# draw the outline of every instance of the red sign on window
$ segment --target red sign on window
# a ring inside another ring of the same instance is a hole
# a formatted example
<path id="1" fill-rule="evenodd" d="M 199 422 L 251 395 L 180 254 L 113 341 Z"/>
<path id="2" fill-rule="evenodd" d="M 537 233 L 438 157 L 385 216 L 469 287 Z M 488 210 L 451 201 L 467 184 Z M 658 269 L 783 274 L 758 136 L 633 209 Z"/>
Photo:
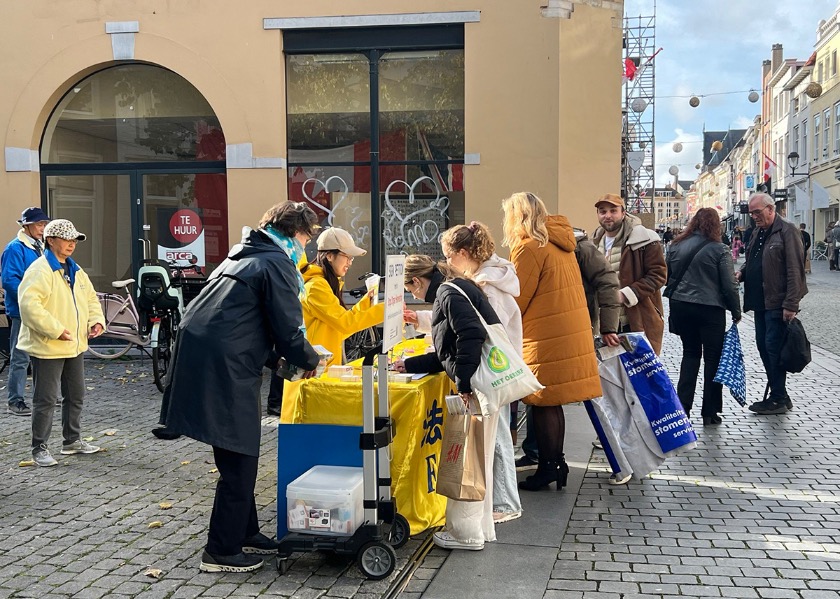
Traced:
<path id="1" fill-rule="evenodd" d="M 184 244 L 188 244 L 196 240 L 203 230 L 203 225 L 199 216 L 196 212 L 188 209 L 183 209 L 175 212 L 170 219 L 169 226 L 172 236 L 178 241 Z"/>

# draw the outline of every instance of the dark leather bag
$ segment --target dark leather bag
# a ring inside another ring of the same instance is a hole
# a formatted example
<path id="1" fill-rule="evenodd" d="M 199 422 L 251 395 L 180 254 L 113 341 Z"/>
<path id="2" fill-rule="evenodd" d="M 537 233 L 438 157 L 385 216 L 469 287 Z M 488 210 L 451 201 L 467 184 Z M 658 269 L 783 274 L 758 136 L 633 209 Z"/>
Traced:
<path id="1" fill-rule="evenodd" d="M 780 355 L 779 365 L 787 372 L 792 373 L 800 373 L 811 361 L 811 346 L 801 322 L 795 317 L 788 323 L 783 340 Z"/>

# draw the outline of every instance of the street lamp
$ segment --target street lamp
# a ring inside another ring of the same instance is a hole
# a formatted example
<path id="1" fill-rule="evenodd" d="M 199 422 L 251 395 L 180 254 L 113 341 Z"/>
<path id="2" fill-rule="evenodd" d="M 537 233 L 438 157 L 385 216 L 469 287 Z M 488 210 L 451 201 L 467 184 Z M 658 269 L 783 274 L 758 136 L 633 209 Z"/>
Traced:
<path id="1" fill-rule="evenodd" d="M 796 176 L 807 175 L 807 172 L 801 172 L 799 173 L 795 172 L 799 164 L 800 155 L 795 151 L 788 154 L 787 159 L 791 171 L 790 174 L 792 176 Z"/>

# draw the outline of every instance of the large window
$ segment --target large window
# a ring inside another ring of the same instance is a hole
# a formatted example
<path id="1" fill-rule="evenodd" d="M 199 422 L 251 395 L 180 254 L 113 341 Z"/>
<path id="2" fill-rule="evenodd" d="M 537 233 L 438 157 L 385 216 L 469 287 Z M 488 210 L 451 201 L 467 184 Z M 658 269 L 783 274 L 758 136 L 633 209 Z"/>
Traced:
<path id="1" fill-rule="evenodd" d="M 464 53 L 462 47 L 412 48 L 410 27 L 403 36 L 406 48 L 376 50 L 376 34 L 371 35 L 371 46 L 357 49 L 338 48 L 296 53 L 294 37 L 286 45 L 289 198 L 309 203 L 320 214 L 323 224 L 346 228 L 360 245 L 369 250 L 368 255 L 356 260 L 347 280 L 368 271 L 380 271 L 384 255 L 396 253 L 425 253 L 443 259 L 438 238 L 447 227 L 464 221 Z M 310 40 L 304 40 L 296 47 L 307 48 Z"/>
<path id="2" fill-rule="evenodd" d="M 820 133 L 821 129 L 820 114 L 814 115 L 814 128 L 813 161 L 816 162 L 819 160 L 820 152 Z"/>
<path id="3" fill-rule="evenodd" d="M 828 156 L 828 151 L 830 140 L 829 141 L 830 133 L 830 116 L 831 112 L 829 108 L 826 108 L 823 113 L 824 134 L 823 138 L 822 151 L 822 158 L 827 160 Z"/>
<path id="4" fill-rule="evenodd" d="M 835 157 L 840 155 L 840 102 L 834 104 L 834 148 L 833 153 Z"/>
<path id="5" fill-rule="evenodd" d="M 802 146 L 801 160 L 803 164 L 807 164 L 808 154 L 808 120 L 802 120 Z"/>

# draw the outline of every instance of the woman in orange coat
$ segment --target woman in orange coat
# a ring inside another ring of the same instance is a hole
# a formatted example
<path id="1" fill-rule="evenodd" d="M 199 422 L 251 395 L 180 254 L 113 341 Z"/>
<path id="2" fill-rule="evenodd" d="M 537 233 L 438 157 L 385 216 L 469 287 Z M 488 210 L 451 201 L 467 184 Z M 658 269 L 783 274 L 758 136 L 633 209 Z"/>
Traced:
<path id="1" fill-rule="evenodd" d="M 510 260 L 515 265 L 520 284 L 520 294 L 516 299 L 522 313 L 523 323 L 523 358 L 546 389 L 523 399 L 532 406 L 539 456 L 539 464 L 536 473 L 518 484 L 521 489 L 533 491 L 544 489 L 556 481 L 558 490 L 566 484 L 568 469 L 564 459 L 565 420 L 562 405 L 600 397 L 601 389 L 588 310 L 580 272 L 574 252 L 576 245 L 574 232 L 565 216 L 549 216 L 543 202 L 531 193 L 519 192 L 503 201 L 504 219 L 504 245 L 511 248 Z"/>

